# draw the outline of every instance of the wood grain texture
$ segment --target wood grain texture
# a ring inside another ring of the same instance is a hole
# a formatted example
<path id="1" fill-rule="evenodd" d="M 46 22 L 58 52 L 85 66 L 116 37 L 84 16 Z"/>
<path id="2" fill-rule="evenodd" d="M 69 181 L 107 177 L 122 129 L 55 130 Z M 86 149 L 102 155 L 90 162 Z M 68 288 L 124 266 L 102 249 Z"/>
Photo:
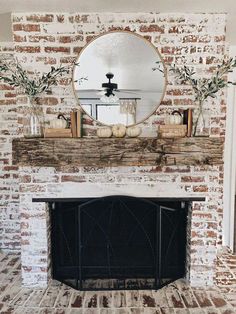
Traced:
<path id="1" fill-rule="evenodd" d="M 188 138 L 183 138 L 162 139 L 154 138 L 124 138 L 120 139 L 114 138 L 102 139 L 96 138 L 36 139 L 13 139 L 13 164 L 21 166 L 45 166 L 62 167 L 66 165 L 89 166 L 136 166 L 175 165 L 218 165 L 223 164 L 223 150 L 224 140 L 221 138 Z"/>

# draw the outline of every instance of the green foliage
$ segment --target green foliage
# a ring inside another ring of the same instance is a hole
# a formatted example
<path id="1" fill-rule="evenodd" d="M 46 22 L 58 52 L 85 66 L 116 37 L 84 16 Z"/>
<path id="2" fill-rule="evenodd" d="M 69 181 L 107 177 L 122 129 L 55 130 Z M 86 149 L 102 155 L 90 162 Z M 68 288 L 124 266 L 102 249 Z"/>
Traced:
<path id="1" fill-rule="evenodd" d="M 158 71 L 164 74 L 165 74 L 164 70 L 163 63 L 162 61 L 156 61 L 155 64 L 156 62 L 156 67 L 153 67 L 152 70 L 154 71 Z"/>
<path id="2" fill-rule="evenodd" d="M 228 73 L 233 71 L 236 66 L 236 59 L 230 58 L 229 60 L 221 62 L 223 64 L 218 65 L 216 70 L 214 74 L 211 78 L 200 78 L 198 79 L 194 77 L 196 73 L 190 68 L 186 66 L 178 67 L 174 65 L 170 67 L 170 71 L 174 73 L 176 78 L 180 80 L 181 82 L 185 82 L 189 83 L 192 87 L 194 91 L 195 95 L 195 100 L 199 101 L 200 103 L 209 97 L 215 98 L 218 91 L 230 85 L 236 85 L 236 83 L 227 80 L 226 78 Z"/>
<path id="3" fill-rule="evenodd" d="M 58 67 L 51 66 L 51 70 L 47 73 L 43 73 L 42 75 L 35 78 L 30 78 L 26 70 L 23 69 L 21 65 L 17 62 L 11 62 L 3 60 L 0 60 L 0 80 L 9 85 L 15 87 L 19 88 L 27 95 L 31 98 L 35 98 L 40 94 L 44 92 L 48 92 L 53 85 L 57 85 L 60 79 L 66 74 L 70 72 L 74 65 L 79 65 L 74 61 L 67 66 L 63 66 L 61 65 Z"/>

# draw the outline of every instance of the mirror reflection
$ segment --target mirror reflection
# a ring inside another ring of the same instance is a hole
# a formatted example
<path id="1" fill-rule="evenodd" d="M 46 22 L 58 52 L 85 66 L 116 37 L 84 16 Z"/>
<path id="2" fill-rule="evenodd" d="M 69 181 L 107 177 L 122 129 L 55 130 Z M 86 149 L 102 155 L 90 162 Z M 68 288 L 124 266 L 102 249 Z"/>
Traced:
<path id="1" fill-rule="evenodd" d="M 164 94 L 165 84 L 164 68 L 161 62 L 160 56 L 156 48 L 140 36 L 126 32 L 112 32 L 103 35 L 97 38 L 87 45 L 82 51 L 77 61 L 80 65 L 75 67 L 73 75 L 75 94 L 78 99 L 81 106 L 88 115 L 104 124 L 110 125 L 120 123 L 127 125 L 139 123 L 151 115 L 159 105 Z M 158 61 L 161 65 L 159 71 L 152 71 L 156 67 Z"/>

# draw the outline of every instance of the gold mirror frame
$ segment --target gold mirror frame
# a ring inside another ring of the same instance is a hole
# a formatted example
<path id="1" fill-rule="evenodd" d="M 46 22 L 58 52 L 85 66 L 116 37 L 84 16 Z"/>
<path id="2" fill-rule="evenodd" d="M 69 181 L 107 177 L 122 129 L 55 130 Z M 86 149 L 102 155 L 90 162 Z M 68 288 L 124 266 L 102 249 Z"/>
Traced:
<path id="1" fill-rule="evenodd" d="M 167 71 L 163 58 L 160 53 L 157 47 L 156 47 L 148 40 L 141 35 L 140 34 L 129 31 L 121 30 L 113 30 L 115 31 L 110 31 L 102 33 L 96 36 L 85 45 L 81 50 L 78 55 L 76 59 L 76 63 L 78 62 L 81 55 L 88 46 L 97 39 L 108 34 L 115 33 L 127 33 L 129 34 L 140 38 L 148 44 L 154 49 L 163 65 L 164 85 L 162 95 L 159 102 L 153 111 L 147 116 L 143 119 L 137 123 L 131 124 L 126 126 L 126 127 L 130 127 L 135 126 L 142 123 L 151 117 L 156 112 L 164 98 L 166 92 L 167 84 Z M 78 95 L 76 92 L 75 88 L 75 84 L 73 84 L 73 91 L 78 104 L 81 110 L 94 121 L 95 121 L 100 124 L 106 126 L 113 126 L 110 124 L 106 124 L 94 118 L 86 112 L 80 104 Z M 74 82 L 74 74 L 76 65 L 75 65 L 72 72 L 72 82 Z"/>

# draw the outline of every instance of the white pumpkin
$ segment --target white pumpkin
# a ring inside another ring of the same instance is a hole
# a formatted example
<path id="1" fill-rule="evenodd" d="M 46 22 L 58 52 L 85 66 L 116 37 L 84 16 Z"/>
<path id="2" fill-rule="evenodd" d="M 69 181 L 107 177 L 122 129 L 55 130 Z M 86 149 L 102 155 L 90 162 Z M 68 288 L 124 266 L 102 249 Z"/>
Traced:
<path id="1" fill-rule="evenodd" d="M 142 131 L 140 127 L 138 126 L 134 126 L 132 127 L 128 127 L 126 130 L 126 135 L 129 137 L 136 137 L 140 135 Z"/>
<path id="2" fill-rule="evenodd" d="M 183 119 L 181 113 L 178 111 L 176 110 L 172 112 L 171 115 L 168 115 L 165 120 L 165 124 L 170 124 L 179 125 L 183 123 Z"/>
<path id="3" fill-rule="evenodd" d="M 112 128 L 112 132 L 115 137 L 121 138 L 125 136 L 126 132 L 126 126 L 122 124 L 115 124 L 117 125 L 113 125 Z"/>
<path id="4" fill-rule="evenodd" d="M 51 119 L 50 124 L 49 122 L 51 128 L 60 128 L 65 129 L 67 126 L 67 121 L 63 119 L 57 118 L 52 120 Z"/>
<path id="5" fill-rule="evenodd" d="M 101 138 L 108 138 L 112 136 L 112 129 L 109 127 L 100 127 L 102 128 L 98 128 L 97 131 L 97 136 Z"/>

